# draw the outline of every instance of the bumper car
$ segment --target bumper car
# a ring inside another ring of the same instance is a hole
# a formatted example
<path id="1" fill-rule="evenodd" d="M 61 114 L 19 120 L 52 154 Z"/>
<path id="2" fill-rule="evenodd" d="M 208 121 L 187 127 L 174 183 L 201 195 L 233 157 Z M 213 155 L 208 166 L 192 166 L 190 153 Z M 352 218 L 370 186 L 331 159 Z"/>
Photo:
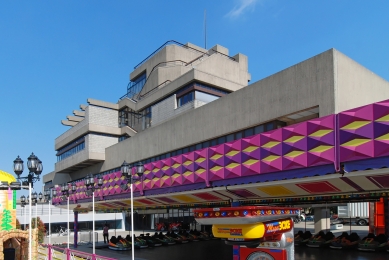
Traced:
<path id="1" fill-rule="evenodd" d="M 324 233 L 324 231 L 320 231 L 319 233 L 315 235 L 310 239 L 308 240 L 307 245 L 309 247 L 313 247 L 317 248 L 322 247 L 329 247 L 330 244 L 334 238 L 334 236 L 332 232 L 330 232 Z"/>
<path id="2" fill-rule="evenodd" d="M 382 251 L 387 249 L 387 242 L 388 238 L 386 235 L 382 234 L 380 234 L 376 236 L 373 233 L 369 233 L 367 237 L 363 238 L 358 244 L 358 250 L 363 251 Z"/>
<path id="3" fill-rule="evenodd" d="M 306 245 L 308 243 L 309 239 L 311 239 L 313 235 L 312 235 L 310 231 L 304 231 L 306 232 L 300 231 L 295 235 L 294 240 L 295 238 L 295 246 L 299 246 Z"/>
<path id="4" fill-rule="evenodd" d="M 184 244 L 189 242 L 189 240 L 185 237 L 177 234 L 173 232 L 168 232 L 165 236 L 172 239 L 178 244 Z"/>
<path id="5" fill-rule="evenodd" d="M 357 248 L 360 240 L 360 238 L 358 234 L 354 232 L 349 235 L 348 234 L 347 232 L 344 232 L 330 243 L 330 248 L 335 249 L 346 249 Z"/>
<path id="6" fill-rule="evenodd" d="M 137 248 L 141 248 L 139 249 L 145 248 L 149 247 L 148 246 L 146 241 L 138 237 L 137 238 L 134 234 L 134 247 Z M 132 239 L 130 235 L 127 235 L 125 239 L 131 243 Z"/>
<path id="7" fill-rule="evenodd" d="M 140 239 L 145 240 L 148 246 L 151 247 L 155 247 L 162 246 L 162 242 L 161 241 L 156 239 L 152 237 L 151 237 L 149 233 L 146 233 L 146 235 L 141 234 L 139 237 Z"/>
<path id="8" fill-rule="evenodd" d="M 109 241 L 108 246 L 109 249 L 119 251 L 124 251 L 131 250 L 131 242 L 129 242 L 125 239 L 120 236 L 116 237 L 114 236 L 113 235 Z"/>
<path id="9" fill-rule="evenodd" d="M 158 234 L 157 232 L 151 237 L 158 241 L 163 245 L 172 245 L 176 244 L 176 241 L 173 239 L 165 235 L 164 236 L 162 232 L 161 232 Z"/>

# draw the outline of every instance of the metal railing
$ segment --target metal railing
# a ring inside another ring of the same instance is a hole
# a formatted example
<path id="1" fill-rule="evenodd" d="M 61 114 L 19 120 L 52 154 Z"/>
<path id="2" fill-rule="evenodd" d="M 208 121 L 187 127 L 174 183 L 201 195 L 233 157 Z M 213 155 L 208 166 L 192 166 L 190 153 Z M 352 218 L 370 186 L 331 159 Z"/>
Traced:
<path id="1" fill-rule="evenodd" d="M 38 251 L 38 258 L 39 260 L 44 259 L 51 260 L 55 259 L 68 260 L 115 260 L 115 258 L 111 258 L 97 255 L 71 249 L 58 247 L 57 246 L 47 245 L 40 245 Z"/>
<path id="2" fill-rule="evenodd" d="M 181 47 L 195 51 L 201 53 L 201 55 L 192 60 L 188 62 L 185 62 L 180 60 L 168 61 L 162 62 L 154 66 L 142 87 L 142 89 L 137 93 L 133 93 L 133 95 L 129 98 L 134 100 L 136 101 L 140 100 L 140 94 L 142 90 L 144 85 L 146 85 L 148 79 L 154 70 L 155 69 L 163 64 L 165 64 L 173 62 L 178 62 L 176 61 L 182 62 L 183 66 L 187 66 L 200 59 L 204 57 L 205 56 L 210 56 L 215 53 L 226 57 L 231 60 L 235 61 L 235 58 L 234 58 L 223 53 L 219 52 L 215 50 L 212 50 L 212 53 L 206 52 L 204 52 L 186 45 L 173 40 L 169 40 L 162 45 L 138 64 L 134 67 L 134 70 L 141 66 L 143 64 L 163 48 L 168 45 L 177 45 Z M 119 98 L 119 100 L 121 100 L 129 96 L 129 92 L 126 93 L 126 94 Z M 137 95 L 138 95 L 137 99 L 132 99 Z M 154 90 L 158 87 L 151 89 Z"/>

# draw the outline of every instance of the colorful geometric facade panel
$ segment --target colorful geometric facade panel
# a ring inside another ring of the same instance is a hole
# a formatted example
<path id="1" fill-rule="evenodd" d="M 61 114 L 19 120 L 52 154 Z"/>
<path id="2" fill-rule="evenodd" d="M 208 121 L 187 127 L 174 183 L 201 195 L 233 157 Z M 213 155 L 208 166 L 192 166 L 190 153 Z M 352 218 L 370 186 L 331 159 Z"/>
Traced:
<path id="1" fill-rule="evenodd" d="M 389 101 L 383 101 L 377 103 L 371 104 L 346 111 L 338 113 L 339 127 L 340 162 L 352 161 L 371 158 L 385 156 L 389 155 Z"/>
<path id="2" fill-rule="evenodd" d="M 330 183 L 326 181 L 322 181 L 320 182 L 312 182 L 308 183 L 296 184 L 296 186 L 297 186 L 309 193 L 315 194 L 316 193 L 336 192 L 340 192 L 340 189 L 339 189 Z"/>

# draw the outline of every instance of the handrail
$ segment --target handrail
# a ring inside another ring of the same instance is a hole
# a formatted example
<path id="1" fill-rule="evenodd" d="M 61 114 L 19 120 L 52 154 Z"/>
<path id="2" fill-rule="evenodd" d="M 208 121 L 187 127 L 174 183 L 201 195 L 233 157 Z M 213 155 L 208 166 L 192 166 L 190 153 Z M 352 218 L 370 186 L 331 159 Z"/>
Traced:
<path id="1" fill-rule="evenodd" d="M 139 95 L 139 100 L 143 98 L 151 92 L 158 88 L 162 85 L 166 83 L 167 82 L 172 82 L 169 80 L 167 80 L 163 82 L 154 88 L 144 94 L 140 96 Z"/>
<path id="2" fill-rule="evenodd" d="M 162 45 L 138 64 L 134 67 L 134 69 L 138 68 L 141 65 L 146 61 L 152 56 L 159 51 L 164 47 L 170 44 L 176 44 L 176 45 L 202 53 L 203 54 L 194 59 L 188 62 L 186 62 L 181 60 L 177 60 L 167 61 L 161 62 L 155 65 L 150 72 L 142 88 L 139 92 L 136 98 L 137 99 L 130 98 L 135 101 L 139 101 L 141 97 L 145 95 L 140 95 L 141 92 L 148 81 L 153 71 L 162 64 L 166 64 L 168 63 L 180 61 L 181 62 L 186 66 L 187 66 L 200 59 L 206 55 L 207 56 L 211 56 L 212 54 L 198 50 L 189 46 L 183 44 L 173 40 L 169 40 Z M 234 61 L 235 61 L 235 58 L 219 52 L 215 50 L 212 50 L 213 52 L 224 56 Z M 121 100 L 128 96 L 128 92 L 118 99 Z M 148 92 L 146 94 L 148 93 L 160 86 L 161 84 L 160 85 L 154 88 Z"/>

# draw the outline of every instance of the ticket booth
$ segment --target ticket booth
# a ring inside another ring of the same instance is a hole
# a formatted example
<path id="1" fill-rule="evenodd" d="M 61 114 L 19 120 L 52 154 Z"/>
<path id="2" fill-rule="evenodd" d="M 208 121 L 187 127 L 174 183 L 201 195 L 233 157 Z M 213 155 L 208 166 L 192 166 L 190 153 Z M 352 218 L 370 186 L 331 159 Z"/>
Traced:
<path id="1" fill-rule="evenodd" d="M 261 206 L 246 206 L 244 207 L 237 207 L 215 208 L 199 209 L 194 211 L 194 215 L 197 222 L 204 225 L 212 225 L 212 231 L 214 236 L 220 238 L 225 239 L 226 244 L 234 246 L 234 260 L 252 260 L 256 259 L 267 260 L 294 260 L 294 243 L 293 222 L 292 218 L 300 214 L 300 210 L 296 208 Z"/>

